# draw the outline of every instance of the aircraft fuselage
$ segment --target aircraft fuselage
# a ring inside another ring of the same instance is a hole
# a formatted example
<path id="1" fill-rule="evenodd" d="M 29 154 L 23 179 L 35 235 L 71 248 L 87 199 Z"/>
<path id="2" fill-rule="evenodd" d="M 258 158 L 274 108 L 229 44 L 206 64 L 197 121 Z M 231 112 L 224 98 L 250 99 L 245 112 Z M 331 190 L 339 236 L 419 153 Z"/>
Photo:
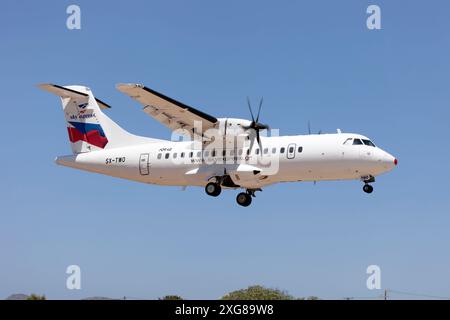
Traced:
<path id="1" fill-rule="evenodd" d="M 368 179 L 389 171 L 396 165 L 397 161 L 392 155 L 375 146 L 346 144 L 344 143 L 351 138 L 368 139 L 358 134 L 339 133 L 333 134 L 262 137 L 262 150 L 255 144 L 248 155 L 248 146 L 242 148 L 234 147 L 222 149 L 194 148 L 192 142 L 177 142 L 167 141 L 89 152 L 71 156 L 57 157 L 56 162 L 61 165 L 149 184 L 179 186 L 205 186 L 211 177 L 229 175 L 236 187 L 255 189 L 279 182 Z"/>

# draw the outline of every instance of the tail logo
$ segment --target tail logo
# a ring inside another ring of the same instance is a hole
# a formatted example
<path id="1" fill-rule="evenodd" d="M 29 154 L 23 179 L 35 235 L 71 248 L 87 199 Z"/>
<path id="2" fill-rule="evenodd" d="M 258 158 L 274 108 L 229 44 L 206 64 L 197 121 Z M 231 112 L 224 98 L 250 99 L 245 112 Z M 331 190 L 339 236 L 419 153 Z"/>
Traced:
<path id="1" fill-rule="evenodd" d="M 107 145 L 108 141 L 102 128 L 99 124 L 84 123 L 78 122 L 68 122 L 72 127 L 68 127 L 69 140 L 73 143 L 80 141 L 84 141 L 88 143 L 103 149 Z"/>
<path id="2" fill-rule="evenodd" d="M 79 104 L 78 106 L 80 110 L 79 109 L 79 114 L 82 114 L 86 112 L 86 108 L 88 105 L 88 103 L 82 103 L 84 104 Z"/>

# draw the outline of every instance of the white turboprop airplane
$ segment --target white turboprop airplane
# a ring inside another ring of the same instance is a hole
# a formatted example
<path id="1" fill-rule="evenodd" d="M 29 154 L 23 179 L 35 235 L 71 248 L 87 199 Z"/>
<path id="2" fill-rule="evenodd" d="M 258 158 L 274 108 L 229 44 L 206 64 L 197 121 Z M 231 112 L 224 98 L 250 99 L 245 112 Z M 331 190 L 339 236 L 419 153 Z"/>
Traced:
<path id="1" fill-rule="evenodd" d="M 343 133 L 338 129 L 336 134 L 316 134 L 289 136 L 260 136 L 260 131 L 268 132 L 268 126 L 259 122 L 262 99 L 259 103 L 258 117 L 254 118 L 251 107 L 248 103 L 252 119 L 216 118 L 139 84 L 118 84 L 117 89 L 139 102 L 143 107 L 143 111 L 171 129 L 190 136 L 189 141 L 169 141 L 138 136 L 128 133 L 111 120 L 102 110 L 111 107 L 95 97 L 89 88 L 82 86 L 60 86 L 52 84 L 40 84 L 40 88 L 56 95 L 61 98 L 73 155 L 57 157 L 56 164 L 145 183 L 169 186 L 202 186 L 209 196 L 218 196 L 223 188 L 246 189 L 235 198 L 240 206 L 249 206 L 256 191 L 261 191 L 263 187 L 280 182 L 339 180 L 359 179 L 364 183 L 363 190 L 370 194 L 374 188 L 369 184 L 375 181 L 375 177 L 390 170 L 397 165 L 397 159 L 376 146 L 369 138 L 358 134 Z"/>

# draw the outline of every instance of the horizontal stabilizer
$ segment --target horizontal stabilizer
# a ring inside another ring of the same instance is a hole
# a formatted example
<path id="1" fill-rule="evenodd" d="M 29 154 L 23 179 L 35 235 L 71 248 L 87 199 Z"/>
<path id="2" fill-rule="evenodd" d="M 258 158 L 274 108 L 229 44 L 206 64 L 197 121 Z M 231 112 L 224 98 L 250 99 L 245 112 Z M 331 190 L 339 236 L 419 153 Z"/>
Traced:
<path id="1" fill-rule="evenodd" d="M 68 97 L 76 99 L 84 98 L 88 98 L 88 94 L 71 89 L 57 85 L 53 84 L 39 84 L 38 87 L 44 90 L 54 94 L 63 98 L 67 98 Z M 95 99 L 101 109 L 107 109 L 111 108 L 111 106 L 105 103 L 96 97 Z"/>

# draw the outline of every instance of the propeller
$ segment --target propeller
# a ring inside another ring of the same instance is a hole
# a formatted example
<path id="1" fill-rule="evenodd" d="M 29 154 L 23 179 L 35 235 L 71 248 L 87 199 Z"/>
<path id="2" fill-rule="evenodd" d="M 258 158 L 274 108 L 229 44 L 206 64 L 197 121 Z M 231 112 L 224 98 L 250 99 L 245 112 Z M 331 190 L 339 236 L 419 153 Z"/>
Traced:
<path id="1" fill-rule="evenodd" d="M 258 112 L 256 118 L 256 120 L 254 116 L 249 98 L 247 96 L 247 102 L 249 110 L 251 115 L 252 121 L 249 126 L 243 126 L 243 129 L 247 130 L 252 129 L 250 132 L 251 140 L 250 150 L 252 150 L 255 138 L 259 146 L 262 154 L 262 145 L 260 137 L 260 130 L 269 130 L 269 126 L 265 124 L 259 122 L 259 119 L 263 100 L 262 96 L 259 103 Z"/>

